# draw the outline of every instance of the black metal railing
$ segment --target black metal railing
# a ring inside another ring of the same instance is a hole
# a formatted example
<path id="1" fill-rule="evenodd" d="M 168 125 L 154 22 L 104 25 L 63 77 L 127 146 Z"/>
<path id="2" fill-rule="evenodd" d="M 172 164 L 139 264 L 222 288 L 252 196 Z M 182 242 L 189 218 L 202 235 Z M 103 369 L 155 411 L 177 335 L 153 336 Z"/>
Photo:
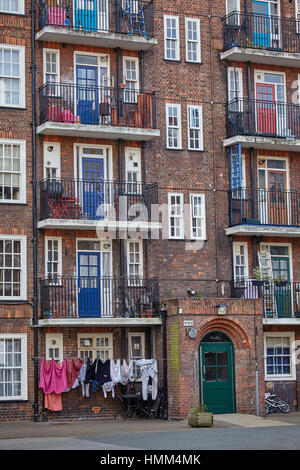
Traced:
<path id="1" fill-rule="evenodd" d="M 88 32 L 104 32 L 119 33 L 150 38 L 154 36 L 154 9 L 152 0 L 100 0 L 96 1 L 84 0 L 46 0 L 39 0 L 39 29 L 49 26 L 63 27 L 77 31 Z"/>
<path id="2" fill-rule="evenodd" d="M 40 280 L 40 305 L 42 318 L 90 318 L 129 317 L 136 318 L 157 316 L 160 312 L 159 307 L 159 291 L 158 282 L 156 278 L 151 279 L 123 277 L 112 277 L 108 276 L 100 277 L 74 277 L 67 277 L 45 278 Z"/>
<path id="3" fill-rule="evenodd" d="M 253 49 L 260 49 L 296 53 L 300 53 L 300 21 L 293 19 L 282 18 L 275 16 L 268 16 L 233 12 L 222 19 L 223 25 L 224 51 L 228 50 L 234 47 L 248 48 Z"/>
<path id="4" fill-rule="evenodd" d="M 75 123 L 89 125 L 103 125 L 153 129 L 156 127 L 155 116 L 155 93 L 140 93 L 139 91 L 107 86 L 98 87 L 90 86 L 83 86 L 67 83 L 53 83 L 44 84 L 39 90 L 40 124 L 50 121 L 60 123 Z"/>
<path id="5" fill-rule="evenodd" d="M 232 283 L 232 298 L 249 299 L 263 299 L 264 316 L 267 318 L 283 318 L 300 317 L 300 282 L 293 282 L 286 280 L 240 280 Z"/>
<path id="6" fill-rule="evenodd" d="M 149 184 L 145 184 L 133 182 L 121 182 L 99 180 L 61 179 L 62 180 L 50 179 L 40 181 L 40 220 L 48 219 L 91 220 L 131 221 L 136 219 L 147 222 L 151 220 L 151 206 L 158 204 L 158 187 L 156 183 Z"/>
<path id="7" fill-rule="evenodd" d="M 252 136 L 273 137 L 287 139 L 296 139 L 300 138 L 300 106 L 298 105 L 252 99 L 245 99 L 237 98 L 227 103 L 226 107 L 227 119 L 227 137 L 232 137 L 238 135 Z"/>
<path id="8" fill-rule="evenodd" d="M 253 191 L 246 189 L 237 189 L 229 192 L 230 206 L 230 225 L 234 225 L 247 224 L 256 225 L 260 224 L 265 225 L 300 227 L 300 194 L 296 191 L 286 191 L 258 189 Z"/>

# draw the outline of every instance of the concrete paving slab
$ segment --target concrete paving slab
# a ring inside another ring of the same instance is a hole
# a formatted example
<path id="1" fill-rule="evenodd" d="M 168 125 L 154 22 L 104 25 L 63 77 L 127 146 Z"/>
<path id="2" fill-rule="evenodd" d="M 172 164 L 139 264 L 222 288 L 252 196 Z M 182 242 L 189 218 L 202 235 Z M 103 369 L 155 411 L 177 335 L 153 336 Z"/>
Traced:
<path id="1" fill-rule="evenodd" d="M 236 413 L 234 414 L 222 414 L 214 415 L 214 422 L 217 424 L 226 423 L 242 427 L 251 427 L 255 428 L 262 427 L 287 426 L 292 426 L 296 424 L 296 423 L 285 422 L 267 417 L 260 417 L 253 415 Z"/>

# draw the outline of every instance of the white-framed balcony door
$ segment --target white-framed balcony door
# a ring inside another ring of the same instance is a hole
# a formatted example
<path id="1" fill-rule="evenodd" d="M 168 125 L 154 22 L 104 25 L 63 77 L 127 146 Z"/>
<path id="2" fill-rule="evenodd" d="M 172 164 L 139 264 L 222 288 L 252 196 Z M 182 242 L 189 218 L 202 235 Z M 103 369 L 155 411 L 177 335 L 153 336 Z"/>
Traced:
<path id="1" fill-rule="evenodd" d="M 289 180 L 288 163 L 287 159 L 260 157 L 258 157 L 258 189 L 257 193 L 258 211 L 259 219 L 261 224 L 269 225 L 288 226 L 290 225 L 292 216 L 291 211 L 291 195 L 289 189 Z"/>
<path id="2" fill-rule="evenodd" d="M 107 34 L 110 30 L 109 15 L 109 7 L 108 0 L 98 0 L 98 31 L 103 32 L 107 32 Z"/>
<path id="3" fill-rule="evenodd" d="M 291 137 L 292 132 L 288 127 L 287 113 L 288 107 L 286 103 L 286 95 L 285 74 L 271 71 L 255 71 L 255 111 L 256 133 L 260 135 L 279 137 Z"/>
<path id="4" fill-rule="evenodd" d="M 113 305 L 113 297 L 115 290 L 114 279 L 112 275 L 112 240 L 106 240 L 77 238 L 77 254 L 76 258 L 77 262 L 78 290 L 77 295 L 77 307 L 78 317 L 112 317 L 114 312 Z M 87 290 L 82 292 L 82 287 Z M 90 279 L 91 276 L 95 278 Z"/>

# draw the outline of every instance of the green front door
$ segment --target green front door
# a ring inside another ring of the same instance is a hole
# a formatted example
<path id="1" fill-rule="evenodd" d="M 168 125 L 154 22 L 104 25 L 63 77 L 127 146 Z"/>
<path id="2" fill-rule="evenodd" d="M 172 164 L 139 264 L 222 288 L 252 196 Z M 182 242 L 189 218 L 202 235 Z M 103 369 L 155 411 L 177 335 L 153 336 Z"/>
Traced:
<path id="1" fill-rule="evenodd" d="M 210 335 L 201 342 L 199 350 L 200 378 L 200 398 L 203 393 L 203 402 L 208 407 L 208 411 L 215 413 L 231 413 L 235 412 L 235 398 L 234 375 L 234 356 L 232 343 L 228 340 L 228 342 L 221 342 L 227 339 L 224 334 L 215 333 L 214 336 Z M 209 338 L 215 338 L 218 334 L 221 341 L 215 341 L 209 342 Z"/>
<path id="2" fill-rule="evenodd" d="M 281 257 L 271 256 L 273 279 L 281 279 L 282 281 L 286 281 L 286 283 L 282 282 L 276 282 L 275 280 L 274 290 L 276 305 L 277 314 L 279 318 L 286 317 L 288 318 L 292 316 L 292 296 L 290 278 L 290 272 L 289 257 Z"/>

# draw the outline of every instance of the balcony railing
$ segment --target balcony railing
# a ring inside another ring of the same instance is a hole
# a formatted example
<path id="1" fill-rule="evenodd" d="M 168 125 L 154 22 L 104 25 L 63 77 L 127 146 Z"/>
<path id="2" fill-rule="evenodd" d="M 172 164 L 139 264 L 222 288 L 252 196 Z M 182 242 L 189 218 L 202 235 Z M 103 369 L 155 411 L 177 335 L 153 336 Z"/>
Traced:
<path id="1" fill-rule="evenodd" d="M 268 16 L 251 14 L 247 14 L 234 12 L 222 19 L 223 23 L 224 51 L 228 50 L 234 47 L 269 50 L 293 53 L 300 53 L 300 22 L 293 19 L 280 18 L 276 16 Z"/>
<path id="2" fill-rule="evenodd" d="M 47 26 L 63 27 L 77 31 L 90 32 L 119 33 L 144 37 L 149 38 L 154 36 L 154 24 L 153 1 L 149 0 L 99 0 L 92 2 L 89 0 L 54 0 L 40 0 L 39 5 L 39 28 L 41 29 Z"/>
<path id="3" fill-rule="evenodd" d="M 42 318 L 110 318 L 121 317 L 132 318 L 153 317 L 159 315 L 159 291 L 157 279 L 148 279 L 123 277 L 78 277 L 68 277 L 46 278 L 40 280 L 40 305 Z"/>
<path id="4" fill-rule="evenodd" d="M 146 184 L 131 182 L 120 183 L 116 181 L 67 179 L 59 180 L 48 179 L 40 182 L 40 220 L 49 219 L 90 220 L 132 221 L 138 217 L 140 221 L 149 221 L 151 217 L 151 206 L 158 203 L 158 187 L 156 183 L 150 184 Z"/>
<path id="5" fill-rule="evenodd" d="M 40 120 L 40 125 L 48 121 L 59 123 L 114 126 L 153 129 L 156 127 L 155 116 L 155 93 L 140 93 L 139 91 L 107 86 L 98 87 L 92 86 L 86 86 L 64 83 L 46 83 L 39 90 Z"/>
<path id="6" fill-rule="evenodd" d="M 251 100 L 237 98 L 227 103 L 226 107 L 227 113 L 227 137 L 231 137 L 239 135 L 248 136 L 252 136 L 269 137 L 287 139 L 300 139 L 300 106 L 298 105 L 259 100 L 255 99 Z"/>
<path id="7" fill-rule="evenodd" d="M 258 189 L 253 191 L 246 189 L 238 189 L 229 192 L 230 201 L 230 225 L 237 225 L 244 224 L 259 225 L 257 224 L 279 226 L 300 227 L 300 194 L 296 191 L 286 191 Z"/>
<path id="8" fill-rule="evenodd" d="M 274 280 L 265 281 L 261 280 L 243 280 L 239 282 L 235 281 L 232 285 L 232 298 L 249 299 L 263 299 L 264 313 L 265 318 L 283 318 L 300 317 L 300 282 L 293 282 L 285 280 L 278 281 Z"/>

